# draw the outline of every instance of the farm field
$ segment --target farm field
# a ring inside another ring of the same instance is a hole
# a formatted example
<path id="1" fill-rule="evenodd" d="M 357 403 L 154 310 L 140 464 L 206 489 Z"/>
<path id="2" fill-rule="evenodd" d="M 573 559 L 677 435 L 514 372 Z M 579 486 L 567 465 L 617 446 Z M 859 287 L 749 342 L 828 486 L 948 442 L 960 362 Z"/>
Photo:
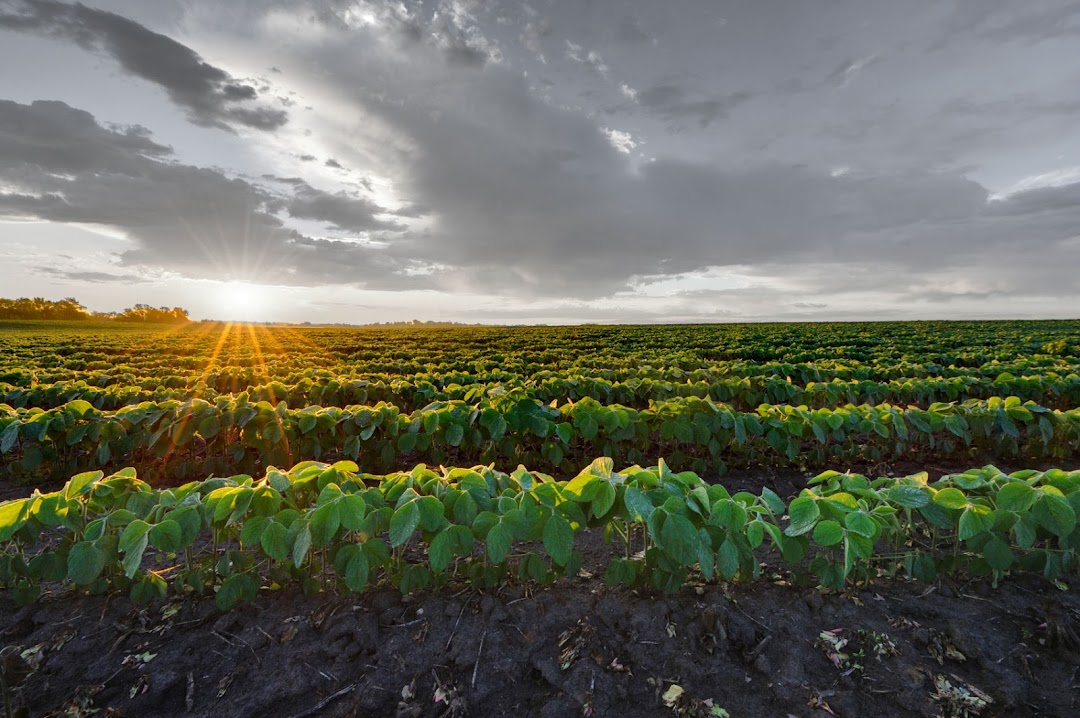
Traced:
<path id="1" fill-rule="evenodd" d="M 1080 321 L 1051 321 L 532 327 L 333 327 L 195 323 L 165 326 L 13 321 L 0 323 L 0 639 L 8 698 L 34 715 L 270 715 L 807 715 L 1066 716 L 1080 711 L 1080 608 L 1077 551 L 1080 535 Z"/>

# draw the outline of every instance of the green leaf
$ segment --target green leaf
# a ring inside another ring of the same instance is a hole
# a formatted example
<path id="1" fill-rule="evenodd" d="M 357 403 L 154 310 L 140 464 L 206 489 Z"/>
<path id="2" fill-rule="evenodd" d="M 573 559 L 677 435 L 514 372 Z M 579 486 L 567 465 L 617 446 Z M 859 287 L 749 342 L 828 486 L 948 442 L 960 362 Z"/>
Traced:
<path id="1" fill-rule="evenodd" d="M 572 500 L 578 502 L 588 502 L 593 500 L 600 488 L 602 480 L 594 474 L 588 473 L 582 473 L 570 481 L 563 489 L 565 495 Z"/>
<path id="2" fill-rule="evenodd" d="M 1013 527 L 1016 544 L 1021 548 L 1026 550 L 1032 547 L 1037 539 L 1037 533 L 1034 518 L 1030 515 L 1022 515 Z"/>
<path id="3" fill-rule="evenodd" d="M 151 527 L 149 534 L 150 543 L 157 549 L 168 552 L 174 552 L 179 551 L 182 547 L 182 539 L 183 533 L 182 528 L 178 522 L 166 519 Z"/>
<path id="4" fill-rule="evenodd" d="M 752 549 L 758 548 L 764 540 L 764 522 L 760 519 L 756 519 L 746 525 L 746 538 Z"/>
<path id="5" fill-rule="evenodd" d="M 163 599 L 166 595 L 169 587 L 163 578 L 151 572 L 146 572 L 133 584 L 129 593 L 129 597 L 134 603 L 141 604 L 154 600 Z"/>
<path id="6" fill-rule="evenodd" d="M 785 503 L 774 491 L 767 487 L 763 487 L 761 493 L 761 498 L 772 513 L 776 515 L 782 514 L 785 508 Z"/>
<path id="7" fill-rule="evenodd" d="M 904 508 L 911 509 L 915 509 L 923 507 L 929 504 L 931 499 L 927 491 L 921 488 L 913 486 L 896 485 L 889 488 L 886 494 L 887 500 Z"/>
<path id="8" fill-rule="evenodd" d="M 717 563 L 720 574 L 725 580 L 729 580 L 735 577 L 739 569 L 739 556 L 737 548 L 732 540 L 728 537 L 721 545 L 718 552 Z"/>
<path id="9" fill-rule="evenodd" d="M 391 517 L 389 529 L 389 537 L 391 546 L 395 548 L 403 544 L 409 539 L 420 523 L 421 515 L 419 507 L 415 500 L 408 502 L 397 509 Z"/>
<path id="10" fill-rule="evenodd" d="M 637 570 L 633 561 L 621 558 L 615 558 L 609 563 L 605 573 L 605 581 L 609 586 L 624 585 L 631 586 L 637 581 Z"/>
<path id="11" fill-rule="evenodd" d="M 509 527 L 501 522 L 494 525 L 487 534 L 486 541 L 487 554 L 490 561 L 496 564 L 500 564 L 504 561 L 510 550 L 512 542 L 512 533 Z"/>
<path id="12" fill-rule="evenodd" d="M 876 538 L 879 531 L 878 524 L 869 515 L 862 511 L 857 511 L 845 515 L 845 524 L 848 530 L 865 537 L 872 539 Z"/>
<path id="13" fill-rule="evenodd" d="M 357 550 L 350 558 L 346 566 L 345 577 L 346 585 L 351 591 L 358 592 L 362 591 L 368 581 L 370 570 L 368 558 L 366 554 L 363 550 Z"/>
<path id="14" fill-rule="evenodd" d="M 420 514 L 420 525 L 426 531 L 436 531 L 442 526 L 444 519 L 444 513 L 445 509 L 443 503 L 437 498 L 433 496 L 423 496 L 416 500 Z"/>
<path id="15" fill-rule="evenodd" d="M 967 540 L 985 531 L 988 531 L 993 525 L 992 513 L 990 509 L 979 505 L 969 505 L 963 512 L 960 517 L 959 524 L 958 539 L 963 540 Z"/>
<path id="16" fill-rule="evenodd" d="M 0 504 L 0 541 L 7 541 L 24 525 L 29 513 L 31 503 L 31 499 L 20 499 Z"/>
<path id="17" fill-rule="evenodd" d="M 607 514 L 611 509 L 615 502 L 616 494 L 615 488 L 607 481 L 601 480 L 596 495 L 592 501 L 591 508 L 591 512 L 594 517 L 601 518 Z"/>
<path id="18" fill-rule="evenodd" d="M 144 538 L 151 528 L 148 523 L 140 519 L 136 519 L 128 524 L 120 536 L 118 547 L 120 551 L 127 552 Z M 146 544 L 143 544 L 144 549 Z"/>
<path id="19" fill-rule="evenodd" d="M 1076 525 L 1076 516 L 1074 510 L 1064 498 L 1051 494 L 1044 494 L 1033 507 L 1033 516 L 1039 525 L 1062 539 L 1072 533 Z"/>
<path id="20" fill-rule="evenodd" d="M 693 564 L 697 557 L 699 540 L 696 528 L 690 520 L 678 514 L 670 514 L 664 522 L 661 533 L 664 552 L 680 565 L 689 566 Z"/>
<path id="21" fill-rule="evenodd" d="M 98 578 L 104 569 L 107 558 L 105 552 L 94 542 L 84 541 L 74 545 L 68 555 L 68 578 L 78 585 L 88 585 Z"/>
<path id="22" fill-rule="evenodd" d="M 215 601 L 217 608 L 222 611 L 227 611 L 234 607 L 241 598 L 245 597 L 245 593 L 250 593 L 250 585 L 254 578 L 243 574 L 235 574 L 228 577 L 217 590 Z M 256 594 L 258 586 L 256 582 L 255 588 Z"/>
<path id="23" fill-rule="evenodd" d="M 468 491 L 463 491 L 454 503 L 453 512 L 455 522 L 464 525 L 472 525 L 476 518 L 478 511 L 478 507 L 476 501 Z"/>
<path id="24" fill-rule="evenodd" d="M 844 530 L 838 522 L 833 520 L 824 520 L 817 523 L 814 528 L 813 537 L 814 542 L 822 546 L 832 546 L 841 542 L 844 536 Z"/>
<path id="25" fill-rule="evenodd" d="M 575 417 L 575 424 L 579 434 L 587 441 L 592 441 L 598 433 L 599 427 L 595 419 L 588 415 L 584 415 L 579 419 Z"/>
<path id="26" fill-rule="evenodd" d="M 457 447 L 461 444 L 464 438 L 464 428 L 459 424 L 455 423 L 446 428 L 446 438 L 447 442 L 450 446 Z"/>
<path id="27" fill-rule="evenodd" d="M 810 532 L 820 515 L 820 510 L 814 498 L 807 496 L 794 499 L 788 508 L 790 523 L 784 533 L 789 536 L 797 536 Z"/>
<path id="28" fill-rule="evenodd" d="M 1002 572 L 1008 570 L 1014 562 L 1014 556 L 1009 545 L 1004 541 L 995 535 L 983 546 L 983 555 L 989 565 L 996 571 Z"/>
<path id="29" fill-rule="evenodd" d="M 564 566 L 569 559 L 573 547 L 574 533 L 570 525 L 562 515 L 554 512 L 544 525 L 542 538 L 545 549 L 554 562 L 560 566 Z"/>
<path id="30" fill-rule="evenodd" d="M 0 453 L 6 453 L 14 446 L 19 435 L 20 422 L 16 421 L 6 427 L 4 431 L 0 435 Z"/>
<path id="31" fill-rule="evenodd" d="M 1018 481 L 1012 481 L 1001 487 L 997 495 L 997 508 L 1018 513 L 1027 512 L 1039 499 L 1039 494 L 1036 490 L 1026 483 Z"/>
<path id="32" fill-rule="evenodd" d="M 933 498 L 933 503 L 945 509 L 954 510 L 964 509 L 968 504 L 967 497 L 958 489 L 950 487 L 941 490 L 936 493 Z"/>
<path id="33" fill-rule="evenodd" d="M 631 521 L 636 522 L 642 522 L 648 519 L 649 516 L 655 509 L 654 505 L 645 493 L 633 486 L 627 486 L 624 495 L 624 501 Z"/>
<path id="34" fill-rule="evenodd" d="M 148 544 L 148 537 L 145 531 L 131 544 L 125 550 L 125 555 L 122 563 L 125 575 L 129 578 L 133 578 L 140 567 L 145 550 Z"/>
<path id="35" fill-rule="evenodd" d="M 104 475 L 102 471 L 93 471 L 81 473 L 71 478 L 65 486 L 63 492 L 66 499 L 71 500 L 89 493 L 93 486 L 93 484 L 102 479 Z"/>
<path id="36" fill-rule="evenodd" d="M 311 513 L 310 524 L 313 546 L 318 547 L 325 546 L 333 540 L 340 527 L 340 504 L 336 501 L 332 501 L 321 506 Z"/>
<path id="37" fill-rule="evenodd" d="M 340 518 L 341 524 L 346 530 L 353 531 L 358 530 L 362 524 L 366 514 L 366 504 L 362 496 L 358 494 L 345 494 L 338 500 L 339 504 Z"/>
<path id="38" fill-rule="evenodd" d="M 260 537 L 259 542 L 265 553 L 274 560 L 281 561 L 287 560 L 289 553 L 289 549 L 287 539 L 287 530 L 285 526 L 277 520 L 271 519 L 262 533 Z"/>
<path id="39" fill-rule="evenodd" d="M 310 525 L 305 521 L 299 523 L 300 525 L 293 540 L 292 557 L 294 565 L 298 568 L 302 565 L 312 545 L 312 535 Z"/>
<path id="40" fill-rule="evenodd" d="M 168 590 L 168 585 L 162 577 L 152 572 L 146 572 L 133 584 L 129 593 L 129 597 L 134 603 L 141 604 L 164 598 L 167 594 Z"/>
<path id="41" fill-rule="evenodd" d="M 445 529 L 437 534 L 432 540 L 429 546 L 429 560 L 432 570 L 436 572 L 443 572 L 448 568 L 453 552 L 452 541 L 452 537 L 449 529 Z"/>
<path id="42" fill-rule="evenodd" d="M 360 447 L 360 437 L 356 435 L 350 435 L 344 442 L 342 448 L 343 453 L 351 459 L 355 460 L 359 457 Z"/>

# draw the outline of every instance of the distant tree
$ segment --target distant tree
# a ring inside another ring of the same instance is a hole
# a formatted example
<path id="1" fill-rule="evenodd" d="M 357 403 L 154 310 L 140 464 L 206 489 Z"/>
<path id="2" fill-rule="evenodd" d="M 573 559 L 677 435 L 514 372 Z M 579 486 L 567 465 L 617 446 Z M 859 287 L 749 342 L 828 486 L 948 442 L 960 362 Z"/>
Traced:
<path id="1" fill-rule="evenodd" d="M 83 305 L 73 298 L 67 298 L 57 301 L 52 301 L 37 297 L 36 298 L 0 299 L 0 319 L 57 320 L 89 320 L 92 315 Z"/>
<path id="2" fill-rule="evenodd" d="M 107 313 L 96 312 L 92 313 L 74 298 L 66 298 L 55 302 L 37 297 L 12 299 L 0 298 L 0 320 L 95 320 L 158 323 L 177 323 L 190 321 L 187 310 L 179 307 L 163 307 L 155 308 L 147 304 L 138 304 L 120 313 L 113 312 Z"/>
<path id="3" fill-rule="evenodd" d="M 179 307 L 164 307 L 154 308 L 149 305 L 140 303 L 131 308 L 125 310 L 115 317 L 116 321 L 131 322 L 160 323 L 177 323 L 190 321 L 187 310 Z"/>

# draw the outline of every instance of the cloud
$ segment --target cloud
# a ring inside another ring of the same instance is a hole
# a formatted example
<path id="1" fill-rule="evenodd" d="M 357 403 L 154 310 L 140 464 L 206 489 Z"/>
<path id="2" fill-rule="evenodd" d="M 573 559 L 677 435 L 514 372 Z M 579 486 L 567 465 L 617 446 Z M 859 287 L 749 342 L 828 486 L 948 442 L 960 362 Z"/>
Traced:
<path id="1" fill-rule="evenodd" d="M 87 50 L 110 55 L 126 72 L 154 83 L 164 89 L 173 102 L 184 109 L 193 124 L 229 129 L 239 125 L 267 131 L 279 128 L 287 122 L 287 112 L 260 104 L 257 90 L 250 82 L 238 80 L 223 70 L 207 63 L 191 49 L 128 18 L 80 4 L 71 5 L 51 0 L 10 0 L 6 9 L 0 8 L 0 28 L 43 35 L 73 42 Z"/>
<path id="2" fill-rule="evenodd" d="M 366 286 L 409 284 L 405 262 L 399 266 L 370 247 L 351 241 L 311 238 L 287 226 L 277 213 L 321 221 L 344 231 L 363 232 L 396 227 L 393 223 L 373 217 L 385 211 L 370 201 L 340 193 L 321 192 L 299 178 L 282 180 L 292 190 L 283 194 L 215 170 L 174 162 L 169 149 L 153 142 L 142 128 L 102 128 L 89 113 L 53 101 L 22 104 L 0 99 L 0 189 L 0 217 L 107 226 L 121 231 L 133 244 L 118 256 L 121 266 L 161 268 L 191 277 L 267 281 L 280 284 L 349 283 Z M 379 268 L 366 276 L 364 269 Z"/>
<path id="3" fill-rule="evenodd" d="M 292 183 L 295 188 L 293 196 L 283 205 L 290 216 L 302 219 L 316 220 L 328 223 L 339 231 L 364 234 L 377 230 L 393 230 L 398 231 L 405 229 L 403 225 L 376 217 L 387 212 L 370 200 L 348 194 L 343 191 L 333 193 L 316 189 L 300 179 Z"/>
<path id="4" fill-rule="evenodd" d="M 595 72 L 600 75 L 606 77 L 609 71 L 608 67 L 604 62 L 600 54 L 594 51 L 586 51 L 581 45 L 573 43 L 569 40 L 565 40 L 566 52 L 566 57 L 574 62 L 588 66 Z"/>
<path id="5" fill-rule="evenodd" d="M 610 142 L 618 151 L 625 154 L 629 154 L 631 150 L 637 147 L 639 143 L 635 141 L 630 133 L 622 131 L 603 128 L 604 133 L 608 136 Z"/>
<path id="6" fill-rule="evenodd" d="M 875 53 L 868 56 L 856 59 L 850 59 L 843 62 L 826 78 L 825 83 L 840 89 L 846 88 L 849 85 L 868 67 L 878 61 L 879 55 Z"/>
<path id="7" fill-rule="evenodd" d="M 640 105 L 665 120 L 671 122 L 696 121 L 700 128 L 705 128 L 718 119 L 724 117 L 733 109 L 752 98 L 751 92 L 738 91 L 724 95 L 700 99 L 690 99 L 683 87 L 673 84 L 659 84 L 637 91 L 636 100 Z"/>
<path id="8" fill-rule="evenodd" d="M 135 273 L 114 273 L 94 271 L 70 271 L 48 266 L 38 266 L 33 269 L 38 273 L 72 281 L 95 283 L 112 283 L 129 284 L 147 282 L 147 278 Z"/>

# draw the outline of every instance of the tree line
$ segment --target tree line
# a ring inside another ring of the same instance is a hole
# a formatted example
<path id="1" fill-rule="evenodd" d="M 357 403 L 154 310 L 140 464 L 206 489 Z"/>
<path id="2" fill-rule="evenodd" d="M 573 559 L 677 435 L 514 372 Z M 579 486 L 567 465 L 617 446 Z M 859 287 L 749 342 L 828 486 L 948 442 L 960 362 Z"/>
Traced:
<path id="1" fill-rule="evenodd" d="M 151 323 L 173 323 L 190 321 L 187 310 L 180 307 L 153 307 L 147 304 L 137 304 L 120 312 L 92 312 L 74 298 L 67 298 L 55 301 L 38 298 L 0 299 L 0 320 L 57 320 L 80 321 L 98 320 Z"/>

